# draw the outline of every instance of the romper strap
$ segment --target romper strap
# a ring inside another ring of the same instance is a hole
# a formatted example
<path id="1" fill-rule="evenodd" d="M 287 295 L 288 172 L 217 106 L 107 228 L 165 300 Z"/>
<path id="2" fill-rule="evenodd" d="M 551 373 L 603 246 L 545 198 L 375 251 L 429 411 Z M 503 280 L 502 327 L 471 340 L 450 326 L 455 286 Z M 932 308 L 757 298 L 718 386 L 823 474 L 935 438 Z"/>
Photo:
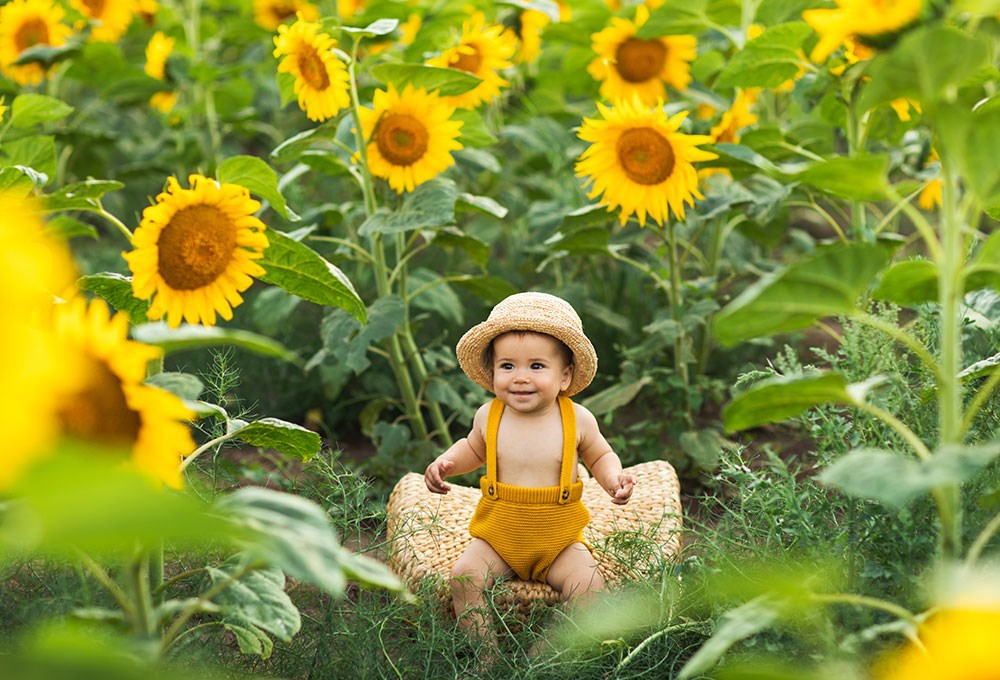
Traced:
<path id="1" fill-rule="evenodd" d="M 488 495 L 495 497 L 495 493 L 497 477 L 497 450 L 498 428 L 505 405 L 499 398 L 494 398 L 489 409 L 486 432 L 486 455 L 488 487 Z"/>
<path id="2" fill-rule="evenodd" d="M 558 400 L 561 414 L 563 441 L 563 446 L 560 477 L 560 493 L 559 504 L 566 504 L 570 499 L 570 489 L 572 482 L 572 475 L 576 457 L 576 421 L 574 405 L 568 397 L 559 396 Z"/>

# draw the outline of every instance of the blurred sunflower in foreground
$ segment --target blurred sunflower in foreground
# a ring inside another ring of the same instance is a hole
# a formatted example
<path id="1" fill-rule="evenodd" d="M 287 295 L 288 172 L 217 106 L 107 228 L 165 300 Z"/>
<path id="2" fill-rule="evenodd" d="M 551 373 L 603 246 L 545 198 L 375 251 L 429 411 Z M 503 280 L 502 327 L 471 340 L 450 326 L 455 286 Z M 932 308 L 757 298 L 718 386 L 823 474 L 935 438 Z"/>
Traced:
<path id="1" fill-rule="evenodd" d="M 278 66 L 278 73 L 289 73 L 295 78 L 294 91 L 298 98 L 298 104 L 310 120 L 321 121 L 334 117 L 339 111 L 350 106 L 349 77 L 346 66 L 333 51 L 338 42 L 328 34 L 323 32 L 319 23 L 309 22 L 300 14 L 298 20 L 290 26 L 281 25 L 275 38 L 273 56 L 281 59 Z"/>
<path id="2" fill-rule="evenodd" d="M 996 635 L 1000 627 L 1000 609 L 942 609 L 932 615 L 919 631 L 919 644 L 909 644 L 897 654 L 883 662 L 878 680 L 991 680 L 1000 677 L 1000 650 L 996 643 Z"/>
<path id="3" fill-rule="evenodd" d="M 636 33 L 649 19 L 649 9 L 642 4 L 636 8 L 635 21 L 612 17 L 612 25 L 593 35 L 593 48 L 597 55 L 587 68 L 591 76 L 600 82 L 600 94 L 606 101 L 630 100 L 637 95 L 642 103 L 650 106 L 666 98 L 666 84 L 681 92 L 691 84 L 690 65 L 697 55 L 697 39 L 691 35 L 671 35 L 647 39 L 636 37 Z"/>
<path id="4" fill-rule="evenodd" d="M 89 304 L 81 297 L 57 307 L 55 317 L 55 335 L 62 345 L 74 353 L 82 362 L 83 378 L 74 391 L 59 402 L 57 413 L 64 435 L 126 453 L 136 469 L 175 488 L 183 486 L 179 463 L 196 448 L 189 428 L 184 421 L 193 419 L 194 415 L 176 395 L 144 383 L 149 362 L 162 356 L 159 348 L 128 340 L 128 319 L 122 312 L 111 316 L 104 300 L 93 300 Z"/>
<path id="5" fill-rule="evenodd" d="M 4 435 L 3 453 L 0 457 L 0 490 L 8 487 L 28 465 L 42 455 L 55 441 L 60 430 L 54 404 L 57 398 L 74 390 L 83 377 L 74 355 L 51 331 L 51 314 L 57 296 L 72 286 L 76 273 L 68 250 L 63 243 L 46 236 L 39 212 L 31 201 L 9 192 L 0 192 L 0 297 L 0 371 L 5 385 L 0 392 L 0 421 Z"/>
<path id="6" fill-rule="evenodd" d="M 13 0 L 0 8 L 0 71 L 21 85 L 36 85 L 41 81 L 47 69 L 38 63 L 29 63 L 21 65 L 13 65 L 23 52 L 33 47 L 40 46 L 58 47 L 64 44 L 73 31 L 61 21 L 66 17 L 63 8 L 49 0 Z"/>
<path id="7" fill-rule="evenodd" d="M 190 189 L 182 188 L 175 177 L 168 177 L 166 190 L 157 196 L 155 204 L 146 208 L 140 225 L 133 235 L 133 250 L 123 254 L 133 274 L 132 285 L 134 297 L 152 300 L 147 316 L 154 320 L 166 315 L 169 326 L 178 327 L 183 319 L 193 324 L 215 325 L 217 314 L 228 320 L 232 318 L 232 309 L 244 302 L 240 294 L 252 285 L 254 276 L 264 275 L 264 269 L 255 261 L 261 258 L 269 243 L 264 231 L 266 227 L 254 214 L 261 206 L 244 187 L 234 184 L 221 184 L 210 178 L 194 174 L 189 177 Z"/>
<path id="8" fill-rule="evenodd" d="M 587 178 L 585 184 L 593 187 L 587 196 L 594 198 L 599 196 L 610 212 L 620 208 L 619 221 L 623 226 L 633 213 L 637 216 L 640 226 L 644 226 L 647 215 L 661 225 L 668 219 L 670 212 L 683 221 L 685 214 L 684 203 L 693 206 L 695 198 L 704 198 L 698 189 L 698 177 L 693 163 L 717 158 L 716 154 L 699 149 L 697 145 L 711 142 L 712 138 L 706 135 L 689 135 L 678 131 L 688 112 L 668 117 L 660 104 L 650 109 L 635 98 L 630 102 L 620 101 L 613 108 L 597 103 L 602 119 L 584 119 L 578 134 L 579 138 L 592 144 L 581 154 L 576 164 L 576 176 Z"/>
<path id="9" fill-rule="evenodd" d="M 390 84 L 385 91 L 378 89 L 373 97 L 373 109 L 359 108 L 363 137 L 366 141 L 366 153 L 369 170 L 373 176 L 386 179 L 395 192 L 413 191 L 415 187 L 433 178 L 455 163 L 451 153 L 464 147 L 458 140 L 463 122 L 451 119 L 456 110 L 434 92 L 429 93 L 408 85 L 400 93 Z"/>
<path id="10" fill-rule="evenodd" d="M 472 109 L 482 103 L 491 101 L 499 96 L 502 87 L 509 83 L 498 72 L 512 66 L 512 59 L 517 48 L 517 40 L 511 31 L 498 24 L 487 24 L 483 12 L 475 12 L 463 25 L 458 45 L 447 49 L 438 56 L 427 60 L 426 65 L 441 68 L 450 68 L 465 71 L 483 80 L 477 86 L 462 94 L 444 98 L 447 104 L 456 108 Z"/>
<path id="11" fill-rule="evenodd" d="M 834 51 L 852 37 L 863 44 L 896 32 L 917 20 L 923 9 L 923 0 L 836 0 L 837 7 L 832 9 L 814 9 L 803 11 L 802 17 L 819 35 L 819 40 L 809 56 L 814 63 L 821 63 Z"/>

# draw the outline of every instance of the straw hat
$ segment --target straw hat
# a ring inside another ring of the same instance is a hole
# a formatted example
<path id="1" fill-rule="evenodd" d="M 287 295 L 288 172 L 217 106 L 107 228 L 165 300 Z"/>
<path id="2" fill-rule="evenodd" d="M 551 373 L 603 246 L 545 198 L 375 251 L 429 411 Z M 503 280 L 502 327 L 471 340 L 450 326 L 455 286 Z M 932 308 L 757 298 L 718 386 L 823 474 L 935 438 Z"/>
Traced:
<path id="1" fill-rule="evenodd" d="M 526 292 L 509 296 L 495 306 L 486 320 L 466 332 L 457 344 L 456 351 L 459 362 L 464 372 L 474 381 L 489 391 L 493 391 L 492 366 L 488 366 L 486 354 L 491 342 L 498 336 L 509 331 L 532 331 L 547 334 L 561 341 L 572 351 L 575 365 L 571 383 L 563 394 L 571 396 L 585 389 L 595 376 L 598 360 L 594 347 L 583 331 L 580 317 L 569 303 L 558 297 L 546 293 Z"/>

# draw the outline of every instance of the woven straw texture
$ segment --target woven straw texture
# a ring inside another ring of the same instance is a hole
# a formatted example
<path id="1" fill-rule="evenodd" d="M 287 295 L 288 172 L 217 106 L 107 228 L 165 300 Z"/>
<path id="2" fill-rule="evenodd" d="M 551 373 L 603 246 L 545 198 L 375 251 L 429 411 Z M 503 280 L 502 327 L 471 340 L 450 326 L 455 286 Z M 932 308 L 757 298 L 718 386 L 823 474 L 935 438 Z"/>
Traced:
<path id="1" fill-rule="evenodd" d="M 591 514 L 591 523 L 584 531 L 584 537 L 591 544 L 601 572 L 609 586 L 652 575 L 679 552 L 682 522 L 678 479 L 672 466 L 667 461 L 653 461 L 626 468 L 639 479 L 630 501 L 626 506 L 614 505 L 605 491 L 580 467 L 580 478 L 587 479 L 582 499 Z M 429 577 L 437 583 L 436 593 L 443 608 L 450 610 L 450 600 L 446 584 L 453 565 L 472 540 L 468 532 L 468 524 L 481 495 L 480 489 L 452 484 L 452 491 L 444 496 L 427 491 L 422 474 L 409 473 L 398 482 L 390 496 L 387 507 L 388 521 L 389 565 L 414 590 Z M 501 603 L 526 616 L 536 601 L 558 602 L 558 594 L 547 584 L 511 578 L 500 595 Z"/>

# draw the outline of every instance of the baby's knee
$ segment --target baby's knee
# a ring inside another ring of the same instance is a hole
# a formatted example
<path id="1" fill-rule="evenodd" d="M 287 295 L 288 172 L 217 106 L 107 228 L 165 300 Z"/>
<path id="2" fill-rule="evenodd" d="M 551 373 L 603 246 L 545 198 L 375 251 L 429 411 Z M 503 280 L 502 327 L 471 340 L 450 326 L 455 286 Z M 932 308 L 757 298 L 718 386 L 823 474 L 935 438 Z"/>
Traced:
<path id="1" fill-rule="evenodd" d="M 470 587 L 483 588 L 490 582 L 487 566 L 477 560 L 466 559 L 460 558 L 452 568 L 450 575 L 452 587 Z"/>

